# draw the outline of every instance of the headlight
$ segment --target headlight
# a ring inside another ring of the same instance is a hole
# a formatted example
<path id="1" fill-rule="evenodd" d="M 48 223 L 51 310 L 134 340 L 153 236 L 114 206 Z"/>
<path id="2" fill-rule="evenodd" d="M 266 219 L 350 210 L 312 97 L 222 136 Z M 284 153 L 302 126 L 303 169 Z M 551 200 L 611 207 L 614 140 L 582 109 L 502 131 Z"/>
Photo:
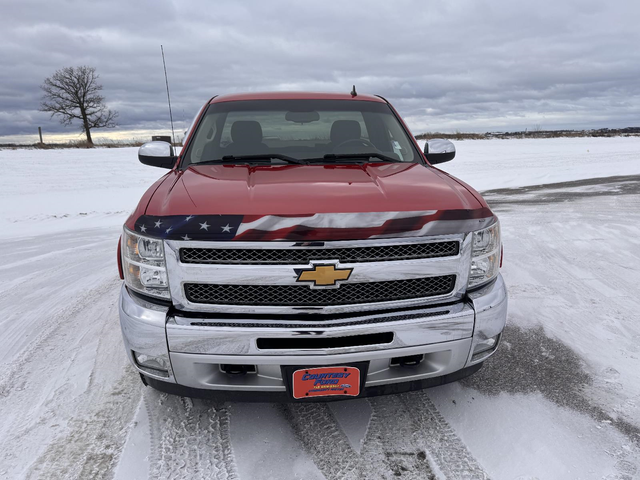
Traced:
<path id="1" fill-rule="evenodd" d="M 500 230 L 499 221 L 489 227 L 473 233 L 472 259 L 468 284 L 468 287 L 474 287 L 488 282 L 496 277 L 499 269 L 501 244 L 500 239 Z"/>
<path id="2" fill-rule="evenodd" d="M 125 284 L 130 288 L 146 295 L 166 299 L 170 298 L 165 262 L 163 240 L 142 236 L 132 232 L 125 228 L 122 239 L 123 267 L 125 280 Z"/>

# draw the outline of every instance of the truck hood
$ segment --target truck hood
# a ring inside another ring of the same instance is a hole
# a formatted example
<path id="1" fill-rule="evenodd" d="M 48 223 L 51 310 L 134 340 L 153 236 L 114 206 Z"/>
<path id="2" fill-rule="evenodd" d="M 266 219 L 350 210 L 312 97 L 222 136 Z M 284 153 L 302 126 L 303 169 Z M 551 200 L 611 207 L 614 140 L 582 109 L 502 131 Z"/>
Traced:
<path id="1" fill-rule="evenodd" d="M 267 215 L 303 215 L 319 213 L 354 212 L 414 211 L 423 210 L 474 210 L 483 206 L 469 191 L 454 180 L 435 169 L 416 164 L 370 164 L 338 166 L 316 165 L 267 166 L 221 165 L 191 166 L 168 185 L 164 185 L 156 191 L 147 208 L 147 215 L 214 214 Z"/>
<path id="2" fill-rule="evenodd" d="M 156 190 L 147 206 L 144 218 L 138 223 L 156 221 L 160 217 L 200 217 L 201 222 L 208 216 L 223 216 L 221 228 L 228 225 L 239 234 L 231 238 L 204 237 L 205 232 L 188 230 L 200 239 L 231 239 L 256 240 L 239 235 L 243 229 L 241 223 L 271 231 L 287 227 L 309 231 L 340 227 L 343 238 L 347 227 L 354 229 L 346 238 L 363 238 L 361 227 L 387 225 L 389 220 L 396 226 L 384 232 L 393 235 L 407 229 L 418 230 L 426 221 L 479 219 L 491 216 L 490 210 L 459 182 L 439 170 L 418 164 L 356 164 L 352 165 L 297 165 L 275 166 L 219 165 L 192 166 L 183 172 L 174 172 Z M 184 231 L 177 224 L 167 233 L 170 237 Z M 294 222 L 291 217 L 308 217 L 305 222 Z M 336 237 L 327 234 L 322 237 L 327 239 Z M 218 219 L 211 217 L 207 225 Z M 195 238 L 189 233 L 188 239 Z"/>

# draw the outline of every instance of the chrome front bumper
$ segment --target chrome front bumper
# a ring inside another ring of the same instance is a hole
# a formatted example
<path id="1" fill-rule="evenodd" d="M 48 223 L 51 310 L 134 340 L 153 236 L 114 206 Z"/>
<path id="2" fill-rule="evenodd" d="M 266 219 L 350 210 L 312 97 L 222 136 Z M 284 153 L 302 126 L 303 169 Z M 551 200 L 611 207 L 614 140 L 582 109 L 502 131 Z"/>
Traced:
<path id="1" fill-rule="evenodd" d="M 480 354 L 473 353 L 483 341 L 500 335 L 506 323 L 507 294 L 505 285 L 500 275 L 495 282 L 466 296 L 463 300 L 452 305 L 427 307 L 391 313 L 369 313 L 358 316 L 343 316 L 325 321 L 252 320 L 249 315 L 241 320 L 232 320 L 196 314 L 181 316 L 170 313 L 169 308 L 150 303 L 131 295 L 123 285 L 121 292 L 119 312 L 126 351 L 134 367 L 146 376 L 162 381 L 196 389 L 259 392 L 282 392 L 286 389 L 281 367 L 290 365 L 307 366 L 347 364 L 366 361 L 370 364 L 364 387 L 420 380 L 447 375 L 483 361 L 494 353 L 498 344 Z M 283 340 L 293 345 L 299 339 L 342 339 L 358 335 L 384 334 L 392 338 L 387 343 L 343 346 L 336 348 L 284 348 L 259 347 L 259 340 L 268 346 L 273 339 Z M 165 372 L 142 367 L 135 361 L 133 352 L 159 358 L 169 367 Z M 423 354 L 423 360 L 418 366 L 406 367 L 391 365 L 391 359 Z M 222 372 L 221 365 L 255 365 L 255 373 L 235 375 Z"/>

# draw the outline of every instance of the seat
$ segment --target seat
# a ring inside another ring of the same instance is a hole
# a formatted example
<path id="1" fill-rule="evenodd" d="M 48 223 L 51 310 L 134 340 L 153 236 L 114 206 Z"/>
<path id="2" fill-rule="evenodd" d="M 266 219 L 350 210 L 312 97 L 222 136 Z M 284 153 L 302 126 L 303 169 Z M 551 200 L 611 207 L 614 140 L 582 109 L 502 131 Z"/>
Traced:
<path id="1" fill-rule="evenodd" d="M 359 122 L 355 120 L 337 120 L 332 123 L 330 134 L 330 141 L 329 145 L 332 150 L 337 146 L 349 140 L 357 140 L 361 138 L 361 127 Z"/>
<path id="2" fill-rule="evenodd" d="M 227 146 L 225 150 L 225 155 L 253 155 L 257 154 L 268 153 L 268 146 L 262 142 L 263 138 L 262 128 L 259 122 L 246 120 L 239 120 L 232 123 L 230 132 L 232 143 Z"/>

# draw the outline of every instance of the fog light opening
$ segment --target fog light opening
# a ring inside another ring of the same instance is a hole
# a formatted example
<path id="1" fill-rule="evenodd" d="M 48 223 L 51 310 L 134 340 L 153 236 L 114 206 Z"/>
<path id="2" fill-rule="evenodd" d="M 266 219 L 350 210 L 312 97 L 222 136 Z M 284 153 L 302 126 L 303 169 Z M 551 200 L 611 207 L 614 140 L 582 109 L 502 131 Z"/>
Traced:
<path id="1" fill-rule="evenodd" d="M 495 351 L 498 345 L 500 337 L 500 334 L 495 336 L 481 341 L 476 344 L 472 357 L 471 362 L 474 362 L 487 357 Z"/>
<path id="2" fill-rule="evenodd" d="M 255 365 L 250 365 L 228 364 L 220 364 L 220 370 L 225 373 L 231 375 L 237 376 L 244 375 L 250 373 L 256 373 L 256 369 Z"/>
<path id="3" fill-rule="evenodd" d="M 390 366 L 411 367 L 415 367 L 419 365 L 424 359 L 424 354 L 415 355 L 400 357 L 395 357 L 391 359 Z"/>
<path id="4" fill-rule="evenodd" d="M 151 373 L 155 373 L 159 374 L 163 376 L 168 376 L 169 370 L 169 366 L 167 360 L 163 357 L 159 357 L 141 353 L 139 352 L 133 351 L 133 353 L 136 363 L 141 369 L 146 370 L 151 370 L 150 374 Z"/>

